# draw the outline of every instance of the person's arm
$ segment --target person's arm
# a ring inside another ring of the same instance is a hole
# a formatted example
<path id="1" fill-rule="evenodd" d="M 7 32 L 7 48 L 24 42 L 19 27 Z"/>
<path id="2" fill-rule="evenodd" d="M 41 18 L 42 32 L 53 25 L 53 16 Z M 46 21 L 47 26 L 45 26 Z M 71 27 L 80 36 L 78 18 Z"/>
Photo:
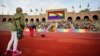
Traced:
<path id="1" fill-rule="evenodd" d="M 21 16 L 21 25 L 23 29 L 25 26 L 25 19 L 23 13 Z"/>
<path id="2" fill-rule="evenodd" d="M 52 25 L 53 24 L 50 24 L 47 29 L 48 31 Z"/>

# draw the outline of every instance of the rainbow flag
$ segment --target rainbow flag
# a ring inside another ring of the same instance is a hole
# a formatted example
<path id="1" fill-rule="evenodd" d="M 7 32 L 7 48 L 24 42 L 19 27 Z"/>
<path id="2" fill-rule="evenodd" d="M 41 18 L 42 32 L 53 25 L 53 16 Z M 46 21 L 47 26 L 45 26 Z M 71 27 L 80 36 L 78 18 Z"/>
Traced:
<path id="1" fill-rule="evenodd" d="M 76 29 L 76 32 L 82 33 L 86 32 L 85 29 Z"/>
<path id="2" fill-rule="evenodd" d="M 64 19 L 64 11 L 51 11 L 53 12 L 48 12 L 48 19 Z"/>

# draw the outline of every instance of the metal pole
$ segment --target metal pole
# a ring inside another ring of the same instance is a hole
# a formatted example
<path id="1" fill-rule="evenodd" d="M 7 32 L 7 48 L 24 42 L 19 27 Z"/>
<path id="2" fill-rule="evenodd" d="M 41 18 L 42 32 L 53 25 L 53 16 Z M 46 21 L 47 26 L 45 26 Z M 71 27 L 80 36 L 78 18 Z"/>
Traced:
<path id="1" fill-rule="evenodd" d="M 6 8 L 6 6 L 2 4 L 1 6 L 2 8 L 2 16 L 3 14 L 3 10 L 5 6 Z"/>
<path id="2" fill-rule="evenodd" d="M 3 14 L 4 7 L 7 7 L 5 5 L 1 4 L 2 10 L 2 19 L 3 17 L 3 16 L 4 12 Z"/>
<path id="3" fill-rule="evenodd" d="M 98 17 L 100 22 L 100 15 L 99 17 L 100 11 L 100 7 L 98 7 Z"/>

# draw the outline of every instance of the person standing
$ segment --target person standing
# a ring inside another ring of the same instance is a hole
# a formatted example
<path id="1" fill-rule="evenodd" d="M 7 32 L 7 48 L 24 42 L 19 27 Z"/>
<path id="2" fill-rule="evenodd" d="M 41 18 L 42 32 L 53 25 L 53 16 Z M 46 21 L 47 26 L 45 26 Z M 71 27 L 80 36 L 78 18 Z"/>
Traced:
<path id="1" fill-rule="evenodd" d="M 20 55 L 22 52 L 20 50 L 19 52 L 17 48 L 18 46 L 18 41 L 19 41 L 18 37 L 17 33 L 18 35 L 18 30 L 23 30 L 25 25 L 24 14 L 23 16 L 22 8 L 18 7 L 16 8 L 16 12 L 12 19 L 13 28 L 14 27 L 16 27 L 12 30 L 11 31 L 11 38 L 9 42 L 8 43 L 7 48 L 4 54 L 6 55 L 9 54 L 10 51 L 12 51 L 12 56 Z M 11 47 L 13 44 L 13 49 L 11 49 Z"/>
<path id="2" fill-rule="evenodd" d="M 30 36 L 33 37 L 35 36 L 36 26 L 33 22 L 34 21 L 30 21 L 28 25 L 29 30 L 30 32 Z"/>

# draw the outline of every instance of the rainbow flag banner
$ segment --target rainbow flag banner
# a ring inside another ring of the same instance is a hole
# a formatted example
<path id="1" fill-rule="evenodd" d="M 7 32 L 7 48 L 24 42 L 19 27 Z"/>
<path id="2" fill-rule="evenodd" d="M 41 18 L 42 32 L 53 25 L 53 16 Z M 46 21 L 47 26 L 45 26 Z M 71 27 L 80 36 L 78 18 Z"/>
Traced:
<path id="1" fill-rule="evenodd" d="M 38 32 L 47 32 L 47 30 L 45 29 L 37 29 Z"/>
<path id="2" fill-rule="evenodd" d="M 82 33 L 86 32 L 85 29 L 76 29 L 76 32 Z"/>
<path id="3" fill-rule="evenodd" d="M 56 32 L 61 32 L 63 30 L 61 29 L 57 29 Z"/>
<path id="4" fill-rule="evenodd" d="M 43 32 L 43 29 L 37 29 L 38 32 Z"/>
<path id="5" fill-rule="evenodd" d="M 63 29 L 63 32 L 69 32 L 71 30 L 69 29 Z"/>
<path id="6" fill-rule="evenodd" d="M 69 29 L 57 29 L 57 32 L 69 32 L 71 30 Z"/>
<path id="7" fill-rule="evenodd" d="M 57 29 L 56 32 L 73 32 L 84 33 L 88 31 L 85 29 Z M 49 32 L 45 29 L 39 29 L 36 31 L 41 32 Z"/>
<path id="8" fill-rule="evenodd" d="M 49 12 L 48 13 L 48 18 L 49 20 L 53 20 L 64 19 L 65 17 L 65 12 L 63 11 L 51 11 Z"/>

